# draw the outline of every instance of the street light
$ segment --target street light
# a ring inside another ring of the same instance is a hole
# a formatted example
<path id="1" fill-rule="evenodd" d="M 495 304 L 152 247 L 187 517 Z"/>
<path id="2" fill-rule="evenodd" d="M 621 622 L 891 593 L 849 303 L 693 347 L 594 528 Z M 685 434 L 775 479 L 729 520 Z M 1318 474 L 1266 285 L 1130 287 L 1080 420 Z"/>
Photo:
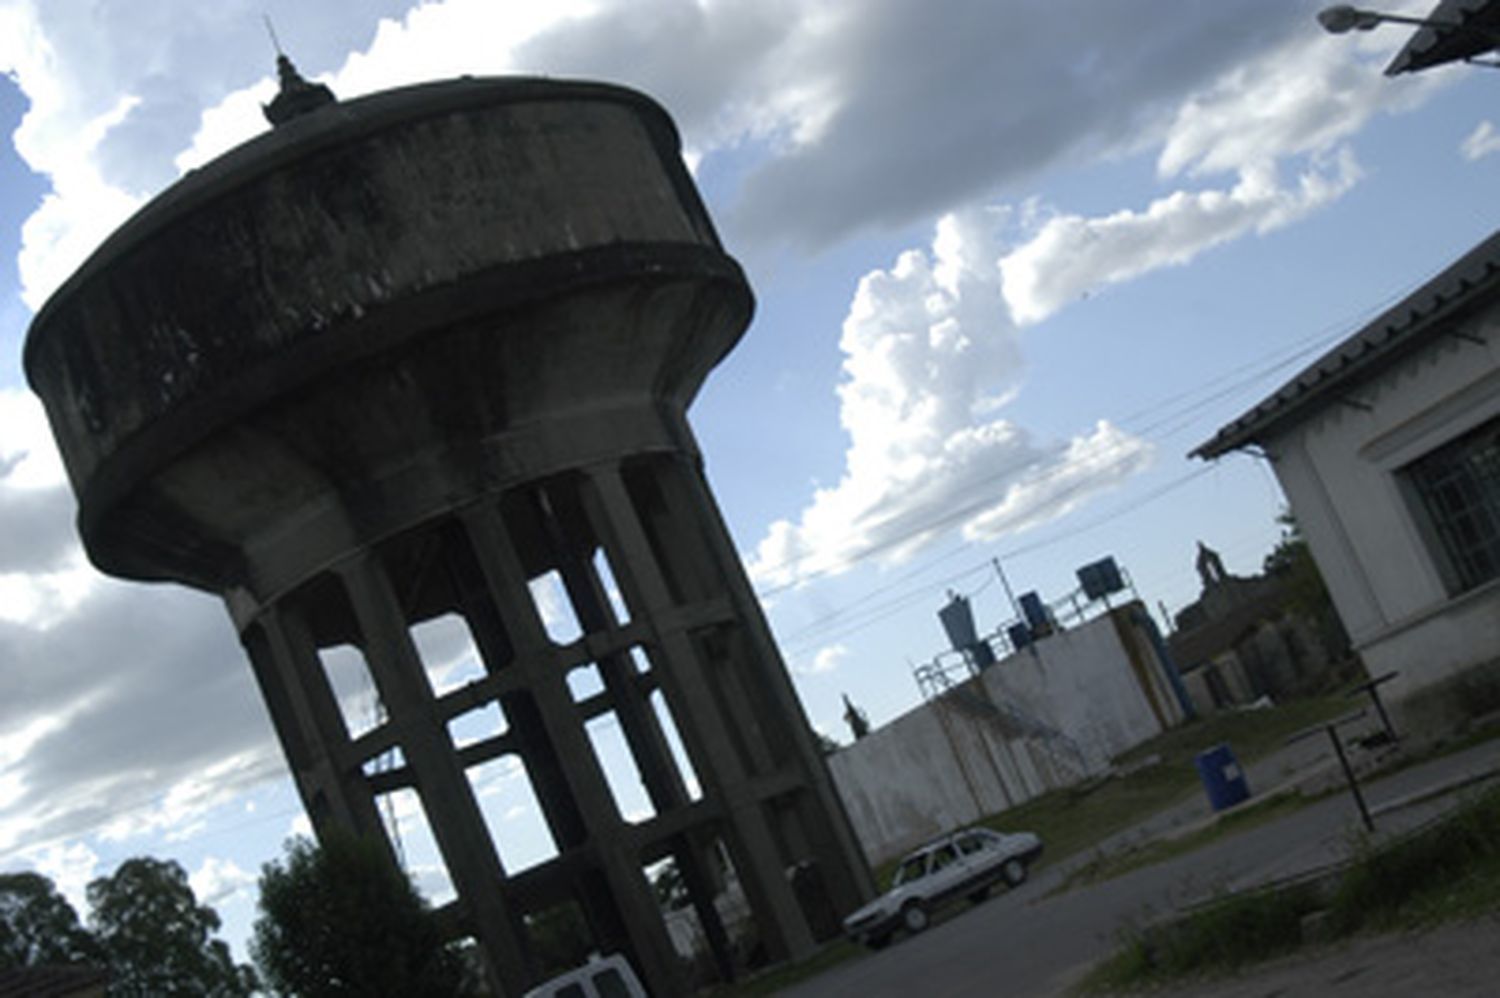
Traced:
<path id="1" fill-rule="evenodd" d="M 1426 27 L 1459 28 L 1457 23 L 1383 13 L 1341 4 L 1325 8 L 1316 15 L 1319 22 L 1327 32 L 1341 34 L 1354 30 L 1368 31 L 1385 22 L 1409 24 Z"/>
<path id="2" fill-rule="evenodd" d="M 1411 25 L 1425 30 L 1416 32 L 1385 71 L 1388 76 L 1417 71 L 1448 63 L 1461 61 L 1474 65 L 1496 67 L 1500 64 L 1479 58 L 1500 49 L 1500 0 L 1440 0 L 1427 18 L 1386 13 L 1342 4 L 1326 7 L 1316 15 L 1321 26 L 1330 33 L 1342 34 L 1354 31 L 1369 31 L 1384 23 Z"/>

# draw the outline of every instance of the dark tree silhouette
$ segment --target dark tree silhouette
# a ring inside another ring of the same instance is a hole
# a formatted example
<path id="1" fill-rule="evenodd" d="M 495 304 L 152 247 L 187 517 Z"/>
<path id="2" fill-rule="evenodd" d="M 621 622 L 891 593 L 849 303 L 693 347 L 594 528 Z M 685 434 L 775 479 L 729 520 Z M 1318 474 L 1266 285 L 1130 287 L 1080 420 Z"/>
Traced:
<path id="1" fill-rule="evenodd" d="M 108 993 L 111 998 L 248 998 L 255 988 L 255 977 L 249 966 L 235 965 L 226 942 L 211 937 L 220 927 L 219 917 L 211 907 L 198 903 L 183 869 L 177 862 L 135 857 L 122 864 L 112 876 L 92 881 L 87 890 L 91 909 L 90 922 L 111 978 Z"/>
<path id="2" fill-rule="evenodd" d="M 95 939 L 80 923 L 77 913 L 48 877 L 32 872 L 0 874 L 0 970 L 51 964 L 97 963 L 101 957 Z"/>
<path id="3" fill-rule="evenodd" d="M 285 860 L 265 865 L 260 881 L 260 915 L 255 924 L 252 951 L 266 985 L 278 994 L 314 998 L 379 998 L 417 995 L 438 998 L 466 993 L 460 961 L 443 941 L 430 911 L 407 876 L 393 865 L 379 842 L 334 832 L 320 846 L 301 838 L 288 842 Z"/>

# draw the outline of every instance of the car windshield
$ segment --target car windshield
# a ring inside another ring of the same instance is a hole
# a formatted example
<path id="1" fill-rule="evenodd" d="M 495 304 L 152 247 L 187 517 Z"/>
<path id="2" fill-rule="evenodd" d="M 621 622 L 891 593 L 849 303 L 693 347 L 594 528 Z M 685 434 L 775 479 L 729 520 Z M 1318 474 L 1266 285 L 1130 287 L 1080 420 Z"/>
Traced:
<path id="1" fill-rule="evenodd" d="M 630 998 L 630 990 L 621 974 L 613 968 L 607 968 L 593 976 L 593 983 L 601 998 Z"/>

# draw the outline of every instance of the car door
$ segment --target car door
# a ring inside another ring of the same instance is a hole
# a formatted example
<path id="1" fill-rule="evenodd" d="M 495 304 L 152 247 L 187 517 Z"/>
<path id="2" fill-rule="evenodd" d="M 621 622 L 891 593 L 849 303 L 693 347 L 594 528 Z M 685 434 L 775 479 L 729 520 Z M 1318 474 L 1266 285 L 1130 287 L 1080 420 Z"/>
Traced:
<path id="1" fill-rule="evenodd" d="M 975 831 L 959 836 L 955 841 L 966 873 L 968 887 L 986 886 L 999 878 L 1002 859 L 994 837 L 981 832 Z"/>
<path id="2" fill-rule="evenodd" d="M 930 856 L 928 878 L 929 884 L 928 895 L 935 900 L 945 899 L 962 890 L 967 880 L 968 870 L 956 846 L 951 842 L 933 849 Z"/>

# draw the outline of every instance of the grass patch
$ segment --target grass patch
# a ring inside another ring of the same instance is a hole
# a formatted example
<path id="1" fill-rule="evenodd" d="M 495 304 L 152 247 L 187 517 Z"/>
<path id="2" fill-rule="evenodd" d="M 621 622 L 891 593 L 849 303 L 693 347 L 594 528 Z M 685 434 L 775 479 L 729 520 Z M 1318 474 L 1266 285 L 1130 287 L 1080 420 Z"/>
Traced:
<path id="1" fill-rule="evenodd" d="M 1115 760 L 1127 773 L 1092 786 L 1054 791 L 987 819 L 984 823 L 1003 831 L 1027 830 L 1039 834 L 1046 846 L 1043 863 L 1053 863 L 1092 847 L 1107 838 L 1136 825 L 1190 795 L 1204 793 L 1192 760 L 1198 753 L 1222 743 L 1229 744 L 1242 764 L 1247 764 L 1283 746 L 1287 736 L 1317 722 L 1347 712 L 1348 702 L 1340 696 L 1296 701 L 1268 710 L 1223 713 L 1186 724 L 1139 745 Z M 1156 756 L 1159 761 L 1132 770 L 1128 768 Z M 887 877 L 895 865 L 891 862 L 876 872 Z"/>
<path id="2" fill-rule="evenodd" d="M 1095 992 L 1140 988 L 1179 978 L 1231 972 L 1247 965 L 1292 952 L 1301 944 L 1301 918 L 1319 907 L 1316 894 L 1311 888 L 1239 896 L 1214 905 L 1166 931 L 1141 931 L 1132 933 L 1120 950 L 1090 971 L 1080 986 L 1081 990 Z"/>
<path id="3" fill-rule="evenodd" d="M 1455 812 L 1420 831 L 1382 845 L 1362 847 L 1329 895 L 1310 884 L 1238 895 L 1202 909 L 1172 924 L 1128 932 L 1121 949 L 1093 969 L 1079 987 L 1086 991 L 1137 989 L 1188 976 L 1219 974 L 1290 952 L 1302 945 L 1302 919 L 1315 912 L 1326 912 L 1325 938 L 1340 938 L 1360 932 L 1420 928 L 1456 918 L 1472 917 L 1500 909 L 1500 838 L 1493 830 L 1500 825 L 1500 788 L 1495 788 L 1461 805 Z"/>
<path id="4" fill-rule="evenodd" d="M 1329 904 L 1331 925 L 1339 935 L 1361 930 L 1410 926 L 1415 904 L 1419 899 L 1429 921 L 1442 920 L 1450 909 L 1469 912 L 1474 895 L 1469 879 L 1492 883 L 1500 877 L 1500 788 L 1493 788 L 1460 807 L 1455 813 L 1419 832 L 1383 846 L 1362 849 Z M 1488 895 L 1493 900 L 1500 900 L 1500 895 Z"/>
<path id="5" fill-rule="evenodd" d="M 1265 710 L 1226 711 L 1179 726 L 1125 752 L 1115 761 L 1123 766 L 1159 753 L 1164 762 L 1177 761 L 1191 765 L 1192 755 L 1221 742 L 1230 743 L 1242 760 L 1256 758 L 1281 747 L 1288 736 L 1308 726 L 1348 712 L 1351 708 L 1351 702 L 1341 695 L 1296 700 Z"/>
<path id="6" fill-rule="evenodd" d="M 1243 807 L 1193 832 L 1171 839 L 1159 839 L 1125 851 L 1098 856 L 1077 868 L 1051 893 L 1060 894 L 1078 887 L 1101 882 L 1147 866 L 1154 865 L 1197 850 L 1225 838 L 1242 833 L 1287 816 L 1306 806 L 1310 801 L 1299 794 L 1285 792 Z"/>

